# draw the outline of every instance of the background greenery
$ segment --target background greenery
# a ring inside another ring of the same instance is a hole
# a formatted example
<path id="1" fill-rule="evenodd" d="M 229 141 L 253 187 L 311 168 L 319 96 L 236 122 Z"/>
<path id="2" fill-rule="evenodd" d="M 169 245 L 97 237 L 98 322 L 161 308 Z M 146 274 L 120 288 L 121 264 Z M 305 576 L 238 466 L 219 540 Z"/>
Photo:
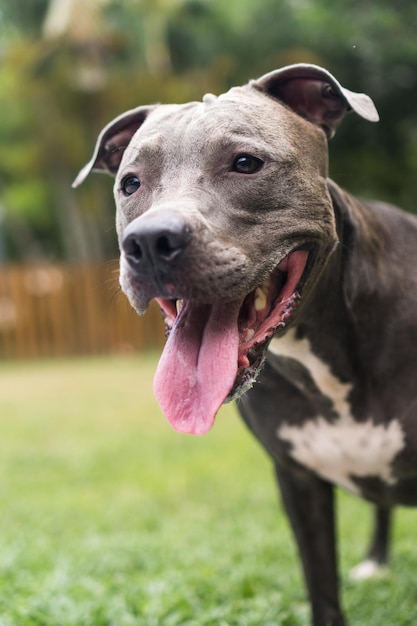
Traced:
<path id="1" fill-rule="evenodd" d="M 0 494 L 2 509 L 0 520 L 0 626 L 308 626 L 308 611 L 293 541 L 275 492 L 269 460 L 239 420 L 232 406 L 223 408 L 212 431 L 205 438 L 187 437 L 174 432 L 160 413 L 150 389 L 157 358 L 148 356 L 31 363 L 0 364 L 0 413 L 3 427 L 0 442 Z M 339 519 L 344 601 L 353 626 L 415 626 L 417 595 L 415 580 L 417 557 L 415 546 L 416 511 L 398 510 L 391 572 L 379 579 L 354 584 L 348 580 L 348 570 L 362 559 L 369 535 L 370 508 L 362 501 L 339 494 Z"/>
<path id="2" fill-rule="evenodd" d="M 80 167 L 88 160 L 100 127 L 122 111 L 142 103 L 199 100 L 205 91 L 219 92 L 284 64 L 302 61 L 318 63 L 328 68 L 349 88 L 371 94 L 382 116 L 377 126 L 351 116 L 342 126 L 331 146 L 331 175 L 341 184 L 366 196 L 378 196 L 414 211 L 417 192 L 417 2 L 411 0 L 265 0 L 91 0 L 0 0 L 0 258 L 29 259 L 40 258 L 79 260 L 116 256 L 110 178 L 104 186 L 101 177 L 93 177 L 81 190 L 71 191 L 69 185 Z"/>

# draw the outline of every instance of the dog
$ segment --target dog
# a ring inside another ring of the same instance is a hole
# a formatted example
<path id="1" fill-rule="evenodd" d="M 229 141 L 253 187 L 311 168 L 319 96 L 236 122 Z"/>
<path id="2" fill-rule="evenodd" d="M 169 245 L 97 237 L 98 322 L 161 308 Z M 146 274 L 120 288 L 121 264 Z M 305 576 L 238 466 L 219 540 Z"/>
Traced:
<path id="1" fill-rule="evenodd" d="M 120 286 L 139 315 L 144 313 L 153 298 L 159 303 L 169 335 L 155 375 L 154 392 L 172 427 L 182 432 L 202 434 L 209 430 L 222 403 L 239 397 L 238 408 L 245 422 L 272 458 L 282 498 L 298 546 L 311 605 L 313 626 L 340 626 L 347 624 L 340 604 L 333 499 L 334 486 L 340 486 L 375 504 L 375 528 L 365 564 L 355 573 L 366 574 L 387 561 L 393 505 L 417 505 L 417 274 L 415 270 L 417 219 L 388 204 L 357 200 L 328 178 L 328 142 L 347 111 L 353 111 L 371 123 L 379 120 L 371 98 L 344 88 L 327 70 L 307 63 L 280 68 L 217 97 L 208 93 L 202 101 L 176 105 L 141 106 L 116 117 L 99 135 L 92 159 L 80 172 L 73 185 L 78 186 L 92 170 L 115 175 L 116 224 L 120 248 Z"/>

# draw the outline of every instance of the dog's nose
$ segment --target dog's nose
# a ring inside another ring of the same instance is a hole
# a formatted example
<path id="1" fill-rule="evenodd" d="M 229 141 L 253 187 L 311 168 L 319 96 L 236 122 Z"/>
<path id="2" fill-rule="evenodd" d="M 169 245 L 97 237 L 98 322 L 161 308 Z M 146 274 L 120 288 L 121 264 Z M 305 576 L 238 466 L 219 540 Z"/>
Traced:
<path id="1" fill-rule="evenodd" d="M 190 230 L 182 219 L 171 217 L 165 220 L 155 219 L 136 220 L 126 230 L 121 244 L 125 255 L 130 264 L 136 269 L 150 265 L 157 267 L 162 264 L 171 264 L 182 256 L 190 239 Z"/>

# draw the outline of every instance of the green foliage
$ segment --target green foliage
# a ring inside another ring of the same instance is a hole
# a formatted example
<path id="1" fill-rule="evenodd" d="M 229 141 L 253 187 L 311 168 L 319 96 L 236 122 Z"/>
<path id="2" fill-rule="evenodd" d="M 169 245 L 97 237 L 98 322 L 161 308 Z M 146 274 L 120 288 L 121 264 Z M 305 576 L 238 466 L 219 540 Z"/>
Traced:
<path id="1" fill-rule="evenodd" d="M 109 0 L 101 3 L 92 0 L 74 19 L 69 19 L 63 32 L 54 36 L 45 34 L 44 25 L 50 3 L 45 0 L 4 0 L 0 6 L 0 31 L 2 38 L 0 77 L 0 195 L 9 241 L 13 241 L 17 220 L 24 220 L 35 242 L 41 237 L 45 255 L 78 257 L 87 247 L 77 240 L 77 232 L 88 232 L 87 221 L 95 214 L 99 230 L 114 219 L 111 193 L 103 194 L 98 183 L 89 182 L 89 190 L 70 191 L 70 182 L 91 153 L 97 133 L 105 123 L 124 110 L 142 103 L 183 101 L 199 98 L 207 90 L 217 93 L 284 64 L 301 61 L 314 62 L 328 67 L 348 88 L 369 93 L 375 100 L 382 119 L 376 126 L 350 116 L 331 143 L 331 176 L 354 192 L 391 201 L 415 210 L 417 145 L 417 39 L 415 32 L 417 5 L 414 0 L 390 1 L 301 0 L 260 0 L 255 3 L 245 0 L 176 0 Z M 98 248 L 96 235 L 88 247 L 92 255 L 110 257 L 117 255 L 116 245 L 104 239 Z"/>
<path id="2" fill-rule="evenodd" d="M 7 28 L 11 29 L 7 32 L 13 32 L 14 29 L 27 33 L 32 34 L 37 32 L 41 26 L 48 4 L 48 0 L 30 0 L 29 2 L 20 0 L 11 1 L 3 0 L 0 4 L 0 30 Z"/>
<path id="3" fill-rule="evenodd" d="M 0 413 L 2 417 L 2 436 L 0 442 L 0 492 L 2 504 L 0 523 L 0 625 L 10 626 L 307 626 L 308 609 L 293 541 L 284 515 L 277 503 L 272 471 L 265 455 L 229 406 L 223 409 L 213 430 L 204 437 L 190 437 L 173 432 L 157 407 L 151 391 L 156 359 L 150 356 L 2 364 L 0 374 Z M 363 556 L 369 533 L 369 509 L 365 503 L 342 494 L 338 501 L 344 600 L 352 624 L 356 626 L 415 626 L 415 511 L 399 511 L 395 532 L 392 571 L 382 578 L 354 585 L 346 574 Z"/>

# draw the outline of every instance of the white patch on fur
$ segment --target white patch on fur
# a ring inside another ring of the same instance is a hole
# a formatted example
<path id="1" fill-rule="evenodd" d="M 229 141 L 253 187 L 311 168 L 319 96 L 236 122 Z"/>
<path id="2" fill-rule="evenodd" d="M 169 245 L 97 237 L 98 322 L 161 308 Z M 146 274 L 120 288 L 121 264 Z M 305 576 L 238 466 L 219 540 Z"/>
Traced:
<path id="1" fill-rule="evenodd" d="M 384 575 L 388 572 L 388 568 L 386 566 L 382 565 L 371 559 L 367 559 L 356 566 L 350 570 L 349 575 L 349 579 L 357 581 L 380 577 Z"/>
<path id="2" fill-rule="evenodd" d="M 291 444 L 291 456 L 301 464 L 316 472 L 320 476 L 357 494 L 358 488 L 352 477 L 377 477 L 389 484 L 395 483 L 391 468 L 392 461 L 404 445 L 404 436 L 400 423 L 395 419 L 385 425 L 375 425 L 371 418 L 364 422 L 357 422 L 352 418 L 348 398 L 352 386 L 348 383 L 344 383 L 333 375 L 328 365 L 316 356 L 312 351 L 309 341 L 305 338 L 298 340 L 295 336 L 295 331 L 290 331 L 282 338 L 272 340 L 269 349 L 275 355 L 293 358 L 303 364 L 309 371 L 318 389 L 333 402 L 333 407 L 340 418 L 332 423 L 320 416 L 313 418 L 300 426 L 284 424 L 277 430 L 277 435 Z"/>
<path id="3" fill-rule="evenodd" d="M 333 401 L 335 411 L 340 415 L 350 415 L 350 406 L 347 399 L 352 387 L 351 383 L 343 383 L 333 375 L 328 365 L 314 354 L 312 350 L 308 339 L 296 339 L 295 334 L 295 330 L 291 330 L 281 338 L 273 338 L 268 349 L 274 354 L 278 356 L 288 357 L 299 361 L 308 370 L 320 392 Z"/>

